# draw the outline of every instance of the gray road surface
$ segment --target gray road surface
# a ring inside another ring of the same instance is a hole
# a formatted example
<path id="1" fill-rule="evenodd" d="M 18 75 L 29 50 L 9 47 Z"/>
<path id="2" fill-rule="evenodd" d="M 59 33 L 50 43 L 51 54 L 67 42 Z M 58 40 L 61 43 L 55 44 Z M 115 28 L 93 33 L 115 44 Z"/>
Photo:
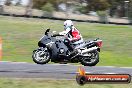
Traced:
<path id="1" fill-rule="evenodd" d="M 9 62 L 0 62 L 0 77 L 10 77 L 27 78 L 41 78 L 58 79 L 75 79 L 77 71 L 77 70 L 79 66 L 72 65 L 66 64 L 49 64 L 41 65 L 29 63 L 25 63 Z M 96 66 L 94 67 L 84 67 L 86 71 L 86 72 L 91 73 L 102 73 L 100 74 L 107 73 L 118 73 L 123 74 L 121 73 L 128 74 L 132 75 L 132 67 L 120 67 L 104 66 Z"/>

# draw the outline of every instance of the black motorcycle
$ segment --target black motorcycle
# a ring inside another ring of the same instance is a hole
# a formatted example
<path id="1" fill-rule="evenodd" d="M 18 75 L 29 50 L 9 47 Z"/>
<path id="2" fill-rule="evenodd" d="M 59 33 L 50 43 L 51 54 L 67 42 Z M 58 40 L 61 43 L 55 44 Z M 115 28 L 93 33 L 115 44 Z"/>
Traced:
<path id="1" fill-rule="evenodd" d="M 102 40 L 96 39 L 91 41 L 83 42 L 77 45 L 76 48 L 74 48 L 71 52 L 71 50 L 65 43 L 63 38 L 57 39 L 58 36 L 61 36 L 59 35 L 52 35 L 52 33 L 50 33 L 50 29 L 47 29 L 44 36 L 42 37 L 38 43 L 39 48 L 33 51 L 33 55 L 32 56 L 34 62 L 38 64 L 45 64 L 49 62 L 49 61 L 57 63 L 62 63 L 60 62 L 68 63 L 66 62 L 76 63 L 81 62 L 82 65 L 87 66 L 95 66 L 99 61 L 99 56 L 100 48 L 102 45 Z M 73 46 L 72 44 L 71 46 Z"/>

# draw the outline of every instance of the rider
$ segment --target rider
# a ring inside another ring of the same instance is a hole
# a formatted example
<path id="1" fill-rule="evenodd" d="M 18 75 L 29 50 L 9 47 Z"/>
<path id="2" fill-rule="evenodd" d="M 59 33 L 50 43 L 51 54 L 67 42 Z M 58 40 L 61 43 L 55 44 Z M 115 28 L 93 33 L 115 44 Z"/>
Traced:
<path id="1" fill-rule="evenodd" d="M 74 48 L 82 43 L 83 43 L 83 39 L 80 33 L 79 32 L 76 27 L 74 26 L 73 22 L 71 20 L 67 20 L 64 22 L 64 31 L 60 32 L 59 35 L 64 35 L 66 37 L 66 40 L 64 41 L 67 46 L 70 47 L 73 50 L 73 48 Z M 72 47 L 71 44 L 72 44 Z M 67 40 L 67 41 L 66 41 Z"/>

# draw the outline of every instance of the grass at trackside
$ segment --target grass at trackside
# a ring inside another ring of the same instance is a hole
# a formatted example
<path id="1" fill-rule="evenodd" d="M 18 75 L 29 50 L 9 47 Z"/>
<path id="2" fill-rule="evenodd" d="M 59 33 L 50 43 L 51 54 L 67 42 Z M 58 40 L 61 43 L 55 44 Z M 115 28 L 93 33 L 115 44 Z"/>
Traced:
<path id="1" fill-rule="evenodd" d="M 5 61 L 13 61 L 32 62 L 32 57 L 31 59 L 32 51 L 37 48 L 37 43 L 40 38 L 43 34 L 46 28 L 50 28 L 57 31 L 62 31 L 63 29 L 63 21 L 48 20 L 28 19 L 18 18 L 8 17 L 4 17 L 0 16 L 0 35 L 3 39 L 3 56 L 2 60 Z M 105 65 L 118 66 L 132 66 L 132 26 L 111 25 L 101 24 L 95 24 L 79 22 L 75 22 L 76 27 L 79 29 L 82 35 L 85 39 L 93 39 L 98 37 L 103 40 L 103 48 L 101 49 L 100 58 L 100 62 L 97 64 L 101 66 Z"/>
<path id="2" fill-rule="evenodd" d="M 83 86 L 78 85 L 76 82 L 77 81 L 69 80 L 51 80 L 35 79 L 22 79 L 16 78 L 18 79 L 12 78 L 13 79 L 9 78 L 0 78 L 0 88 L 70 88 L 68 87 L 77 88 L 130 88 L 132 87 L 132 83 L 128 84 L 86 84 Z"/>

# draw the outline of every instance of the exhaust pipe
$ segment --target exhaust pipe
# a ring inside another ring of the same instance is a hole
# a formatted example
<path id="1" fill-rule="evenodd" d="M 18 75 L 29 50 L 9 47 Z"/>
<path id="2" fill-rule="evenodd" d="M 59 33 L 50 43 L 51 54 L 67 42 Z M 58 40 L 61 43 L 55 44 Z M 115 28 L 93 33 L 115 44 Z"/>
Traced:
<path id="1" fill-rule="evenodd" d="M 81 52 L 81 54 L 84 54 L 91 51 L 96 50 L 99 48 L 95 46 L 96 47 L 94 47 L 87 49 L 86 49 Z"/>

